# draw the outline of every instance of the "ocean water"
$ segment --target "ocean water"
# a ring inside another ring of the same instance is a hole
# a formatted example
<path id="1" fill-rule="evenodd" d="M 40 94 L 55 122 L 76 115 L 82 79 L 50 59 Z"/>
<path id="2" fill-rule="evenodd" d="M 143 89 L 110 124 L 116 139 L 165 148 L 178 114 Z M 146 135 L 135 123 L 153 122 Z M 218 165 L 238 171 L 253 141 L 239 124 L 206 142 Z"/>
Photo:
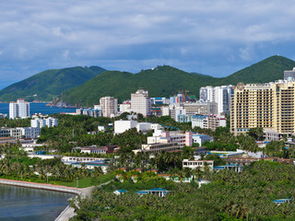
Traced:
<path id="1" fill-rule="evenodd" d="M 35 189 L 3 185 L 0 184 L 0 221 L 53 221 L 64 209 L 68 205 L 68 201 L 73 195 L 71 194 L 51 191 Z"/>
<path id="2" fill-rule="evenodd" d="M 30 106 L 30 110 L 31 114 L 37 113 L 46 114 L 50 114 L 66 112 L 69 113 L 74 112 L 77 110 L 74 108 L 66 108 L 58 107 L 46 106 L 46 103 L 31 103 Z M 7 114 L 9 113 L 9 104 L 7 103 L 0 103 L 0 113 Z"/>

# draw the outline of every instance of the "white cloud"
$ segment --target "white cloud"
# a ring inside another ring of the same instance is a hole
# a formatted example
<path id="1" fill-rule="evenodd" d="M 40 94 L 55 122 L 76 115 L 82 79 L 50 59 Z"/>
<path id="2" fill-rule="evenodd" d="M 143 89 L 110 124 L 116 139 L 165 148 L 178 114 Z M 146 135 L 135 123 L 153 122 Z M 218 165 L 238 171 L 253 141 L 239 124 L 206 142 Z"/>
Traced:
<path id="1" fill-rule="evenodd" d="M 210 1 L 196 0 L 187 0 L 183 1 L 175 0 L 124 0 L 85 0 L 53 0 L 49 1 L 29 0 L 25 3 L 20 0 L 0 1 L 0 43 L 3 54 L 1 63 L 12 64 L 17 71 L 23 71 L 24 77 L 34 70 L 42 70 L 53 66 L 62 67 L 68 64 L 73 65 L 81 64 L 104 65 L 97 62 L 104 61 L 111 66 L 113 60 L 114 69 L 121 67 L 116 61 L 124 59 L 126 70 L 135 70 L 145 67 L 147 61 L 153 60 L 152 65 L 166 61 L 172 61 L 182 67 L 188 65 L 186 69 L 198 72 L 200 68 L 206 72 L 205 65 L 215 65 L 218 71 L 218 64 L 221 74 L 225 73 L 224 65 L 226 61 L 226 72 L 231 64 L 234 68 L 246 62 L 252 62 L 269 52 L 286 53 L 291 57 L 295 56 L 288 50 L 273 51 L 274 46 L 282 44 L 290 44 L 295 36 L 293 25 L 295 18 L 295 6 L 291 0 L 284 1 L 284 4 L 275 0 L 251 0 L 247 1 L 237 0 L 214 0 Z M 22 69 L 23 61 L 32 68 Z M 265 45 L 262 53 L 257 45 Z"/>

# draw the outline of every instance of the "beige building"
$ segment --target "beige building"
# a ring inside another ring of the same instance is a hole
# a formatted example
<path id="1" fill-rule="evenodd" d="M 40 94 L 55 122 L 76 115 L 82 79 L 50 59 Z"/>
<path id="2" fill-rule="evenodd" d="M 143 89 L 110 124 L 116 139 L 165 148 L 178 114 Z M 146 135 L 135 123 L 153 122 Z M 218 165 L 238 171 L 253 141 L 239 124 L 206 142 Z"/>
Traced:
<path id="1" fill-rule="evenodd" d="M 247 132 L 250 128 L 254 128 L 258 127 L 266 129 L 271 129 L 276 132 L 282 134 L 291 134 L 295 133 L 295 111 L 294 107 L 295 99 L 295 82 L 289 81 L 278 81 L 278 82 L 262 84 L 239 84 L 235 87 L 231 105 L 231 130 L 235 135 Z"/>
<path id="2" fill-rule="evenodd" d="M 151 103 L 148 95 L 148 91 L 142 90 L 137 90 L 136 93 L 132 93 L 131 96 L 131 111 L 136 113 L 141 114 L 145 117 L 149 115 L 150 115 L 151 105 Z"/>
<path id="3" fill-rule="evenodd" d="M 118 100 L 115 98 L 111 97 L 107 96 L 109 97 L 104 97 L 100 98 L 100 105 L 103 117 L 114 117 L 118 112 Z"/>

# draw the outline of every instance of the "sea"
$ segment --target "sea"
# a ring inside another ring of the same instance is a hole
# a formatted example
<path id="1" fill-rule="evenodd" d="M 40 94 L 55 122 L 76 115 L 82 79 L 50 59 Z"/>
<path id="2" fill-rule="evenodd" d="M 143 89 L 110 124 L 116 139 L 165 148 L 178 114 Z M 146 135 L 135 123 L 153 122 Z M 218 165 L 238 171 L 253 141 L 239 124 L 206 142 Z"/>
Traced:
<path id="1" fill-rule="evenodd" d="M 76 111 L 76 109 L 74 108 L 68 108 L 52 106 L 47 106 L 47 103 L 31 103 L 30 106 L 30 110 L 31 114 L 39 113 L 44 114 L 48 114 L 63 113 L 63 112 L 67 113 L 71 113 Z M 4 114 L 8 114 L 9 112 L 9 103 L 0 103 L 0 113 Z"/>
<path id="2" fill-rule="evenodd" d="M 3 185 L 0 184 L 0 221 L 53 221 L 66 207 L 69 203 L 68 200 L 75 195 L 66 193 L 35 189 Z"/>

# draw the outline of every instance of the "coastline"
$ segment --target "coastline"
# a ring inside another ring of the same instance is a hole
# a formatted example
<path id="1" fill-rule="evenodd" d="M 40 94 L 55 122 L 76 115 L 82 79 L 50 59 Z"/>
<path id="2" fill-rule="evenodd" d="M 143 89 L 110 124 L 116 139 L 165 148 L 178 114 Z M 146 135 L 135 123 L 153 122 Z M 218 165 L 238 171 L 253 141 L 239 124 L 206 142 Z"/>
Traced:
<path id="1" fill-rule="evenodd" d="M 38 183 L 26 181 L 13 180 L 9 179 L 0 178 L 0 184 L 17 186 L 22 187 L 26 187 L 30 188 L 47 190 L 54 191 L 69 193 L 80 195 L 83 193 L 83 189 L 79 188 L 63 186 L 59 185 L 50 184 Z"/>

